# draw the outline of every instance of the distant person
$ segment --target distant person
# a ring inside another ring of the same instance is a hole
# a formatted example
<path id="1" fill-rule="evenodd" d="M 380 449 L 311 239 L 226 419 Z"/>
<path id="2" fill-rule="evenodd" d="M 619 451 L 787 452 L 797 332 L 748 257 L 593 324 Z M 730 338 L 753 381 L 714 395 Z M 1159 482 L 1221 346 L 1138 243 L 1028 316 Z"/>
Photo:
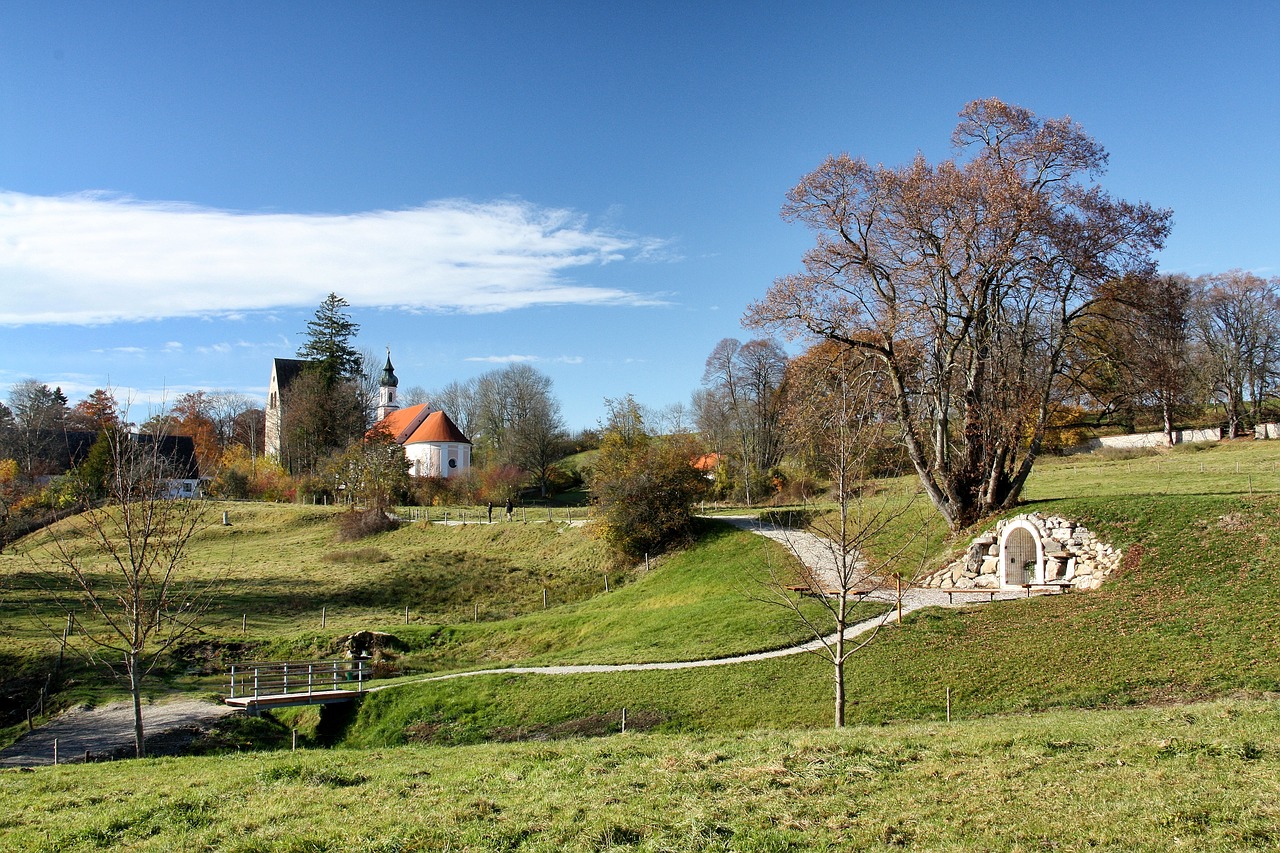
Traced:
<path id="1" fill-rule="evenodd" d="M 490 500 L 487 504 L 487 512 L 488 522 L 492 523 L 493 504 Z"/>
<path id="2" fill-rule="evenodd" d="M 507 498 L 505 506 L 506 519 L 509 523 L 512 519 L 513 511 L 514 507 L 511 498 Z"/>

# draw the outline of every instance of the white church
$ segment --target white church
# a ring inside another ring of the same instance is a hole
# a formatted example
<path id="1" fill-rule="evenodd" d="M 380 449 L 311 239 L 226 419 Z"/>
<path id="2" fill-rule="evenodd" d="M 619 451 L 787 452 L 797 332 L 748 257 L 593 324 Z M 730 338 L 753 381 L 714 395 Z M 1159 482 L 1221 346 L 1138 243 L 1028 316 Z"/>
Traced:
<path id="1" fill-rule="evenodd" d="M 402 446 L 409 462 L 411 475 L 446 478 L 456 476 L 470 469 L 472 443 L 442 410 L 432 410 L 428 402 L 401 409 L 396 400 L 398 381 L 389 354 L 380 378 L 379 397 L 376 413 L 377 421 L 368 433 L 384 430 L 398 444 Z"/>
<path id="2" fill-rule="evenodd" d="M 381 374 L 376 422 L 367 435 L 383 429 L 402 447 L 411 464 L 410 475 L 446 478 L 459 475 L 471 467 L 471 442 L 442 410 L 434 410 L 426 403 L 400 409 L 397 400 L 398 381 L 389 354 Z M 278 459 L 281 455 L 283 414 L 288 400 L 289 386 L 309 363 L 302 360 L 273 358 L 266 412 L 265 444 L 267 453 Z"/>

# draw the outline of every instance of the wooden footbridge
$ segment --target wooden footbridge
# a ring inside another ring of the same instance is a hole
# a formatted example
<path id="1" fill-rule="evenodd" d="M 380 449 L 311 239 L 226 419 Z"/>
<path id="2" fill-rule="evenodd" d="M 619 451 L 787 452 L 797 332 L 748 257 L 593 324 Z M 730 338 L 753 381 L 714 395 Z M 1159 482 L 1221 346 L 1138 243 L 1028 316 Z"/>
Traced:
<path id="1" fill-rule="evenodd" d="M 266 708 L 349 702 L 362 695 L 372 677 L 371 663 L 365 659 L 277 662 L 254 662 L 235 664 L 230 667 L 230 691 L 224 703 L 256 714 Z"/>

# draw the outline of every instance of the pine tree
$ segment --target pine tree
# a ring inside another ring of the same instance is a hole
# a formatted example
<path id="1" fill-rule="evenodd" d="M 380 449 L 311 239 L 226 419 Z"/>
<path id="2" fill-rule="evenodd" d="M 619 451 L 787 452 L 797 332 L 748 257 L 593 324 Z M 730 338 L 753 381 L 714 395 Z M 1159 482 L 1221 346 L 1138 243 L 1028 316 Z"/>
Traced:
<path id="1" fill-rule="evenodd" d="M 340 383 L 357 377 L 361 369 L 361 356 L 351 342 L 359 330 L 359 325 L 352 321 L 344 309 L 349 307 L 348 301 L 331 292 L 317 310 L 313 319 L 307 323 L 307 341 L 297 352 L 298 357 L 312 362 L 325 390 L 331 390 Z"/>
<path id="2" fill-rule="evenodd" d="M 330 293 L 307 325 L 307 341 L 298 351 L 297 356 L 309 362 L 303 374 L 292 382 L 282 428 L 286 439 L 288 466 L 292 472 L 314 472 L 320 461 L 329 454 L 340 451 L 363 434 L 367 426 L 361 378 L 363 371 L 362 356 L 351 343 L 359 328 L 345 311 L 349 304 L 335 293 Z"/>

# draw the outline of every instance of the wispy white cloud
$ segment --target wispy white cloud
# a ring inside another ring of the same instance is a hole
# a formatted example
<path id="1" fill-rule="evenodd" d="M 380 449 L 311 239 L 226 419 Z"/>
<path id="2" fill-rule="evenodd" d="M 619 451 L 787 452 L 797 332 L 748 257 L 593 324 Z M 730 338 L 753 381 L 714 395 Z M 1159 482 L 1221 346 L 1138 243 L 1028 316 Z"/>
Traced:
<path id="1" fill-rule="evenodd" d="M 513 354 L 509 355 L 495 355 L 468 357 L 464 360 L 470 362 L 488 363 L 497 364 L 506 364 L 527 363 L 536 362 L 541 360 L 538 356 Z"/>
<path id="2" fill-rule="evenodd" d="M 586 360 L 581 356 L 570 356 L 546 357 L 531 355 L 509 354 L 511 355 L 493 355 L 469 357 L 463 360 L 470 362 L 501 364 L 534 363 L 540 362 L 566 364 L 581 364 Z"/>
<path id="3" fill-rule="evenodd" d="M 356 307 L 388 306 L 406 310 L 481 313 L 552 304 L 658 305 L 662 298 L 576 282 L 569 276 L 574 269 L 662 255 L 664 241 L 591 227 L 580 214 L 510 200 L 486 203 L 450 199 L 400 211 L 372 211 L 347 215 L 246 213 L 172 203 L 148 202 L 91 193 L 52 198 L 0 191 L 0 324 L 92 324 L 186 316 L 237 316 L 243 312 L 315 306 L 332 290 Z"/>

